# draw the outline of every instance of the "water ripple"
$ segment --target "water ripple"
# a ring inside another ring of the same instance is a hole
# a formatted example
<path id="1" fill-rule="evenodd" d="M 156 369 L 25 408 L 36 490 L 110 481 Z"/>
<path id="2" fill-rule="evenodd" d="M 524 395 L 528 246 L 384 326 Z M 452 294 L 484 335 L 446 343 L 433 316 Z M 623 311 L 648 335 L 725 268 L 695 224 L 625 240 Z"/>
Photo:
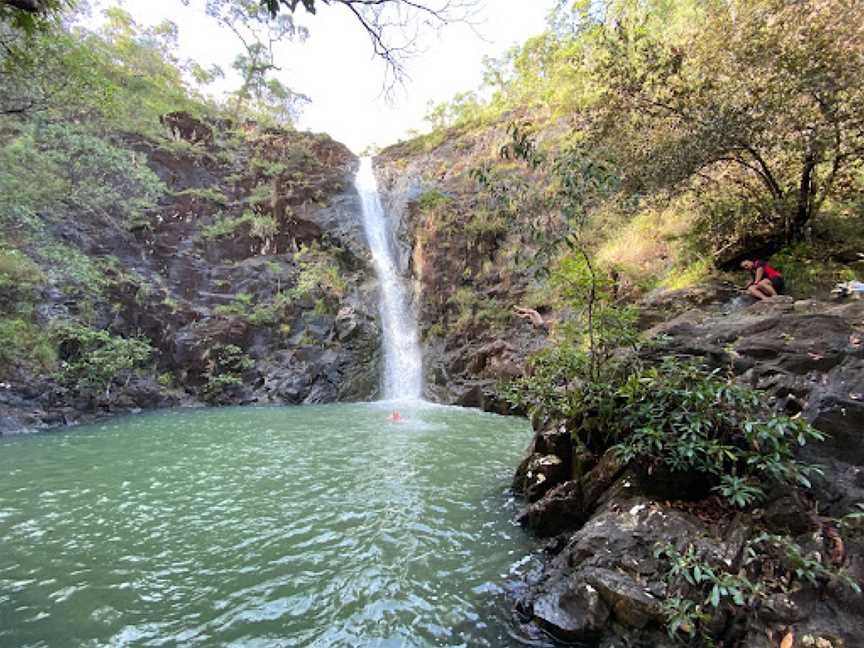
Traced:
<path id="1" fill-rule="evenodd" d="M 403 412 L 405 423 L 388 424 L 389 405 L 376 405 L 177 411 L 120 419 L 68 433 L 0 440 L 0 646 L 275 646 L 392 648 L 442 646 L 515 646 L 533 642 L 511 617 L 502 582 L 528 565 L 516 564 L 526 553 L 529 540 L 510 524 L 504 490 L 528 434 L 526 422 L 451 408 L 422 406 Z"/>

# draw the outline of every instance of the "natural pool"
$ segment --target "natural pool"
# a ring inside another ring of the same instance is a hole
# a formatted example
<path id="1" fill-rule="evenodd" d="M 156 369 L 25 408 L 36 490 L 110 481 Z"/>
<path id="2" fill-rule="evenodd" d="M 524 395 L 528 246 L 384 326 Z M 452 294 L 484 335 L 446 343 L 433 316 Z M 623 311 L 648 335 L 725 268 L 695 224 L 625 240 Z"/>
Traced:
<path id="1" fill-rule="evenodd" d="M 241 408 L 168 411 L 122 418 L 70 431 L 0 440 L 0 646 L 375 646 L 514 646 L 522 644 L 504 590 L 530 549 L 530 539 L 513 525 L 505 491 L 531 430 L 524 419 L 499 417 L 470 410 L 423 405 L 402 409 L 403 423 L 388 423 L 385 403 L 287 408 Z"/>

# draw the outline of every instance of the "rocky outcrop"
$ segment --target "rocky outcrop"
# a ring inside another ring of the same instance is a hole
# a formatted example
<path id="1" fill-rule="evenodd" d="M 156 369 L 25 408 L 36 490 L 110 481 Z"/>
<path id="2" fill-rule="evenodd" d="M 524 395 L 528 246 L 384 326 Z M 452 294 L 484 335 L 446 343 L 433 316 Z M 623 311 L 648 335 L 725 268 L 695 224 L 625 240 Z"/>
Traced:
<path id="1" fill-rule="evenodd" d="M 701 302 L 696 309 L 687 294 L 653 296 L 660 320 L 665 309 L 667 320 L 647 330 L 643 359 L 651 361 L 668 354 L 698 357 L 762 391 L 778 410 L 803 416 L 828 435 L 827 441 L 806 446 L 803 457 L 822 466 L 824 472 L 806 493 L 774 492 L 758 510 L 739 514 L 714 499 L 690 501 L 684 489 L 660 497 L 610 452 L 596 458 L 570 444 L 566 426 L 543 427 L 537 432 L 514 478 L 514 488 L 527 500 L 519 521 L 539 536 L 553 537 L 541 566 L 528 576 L 528 587 L 519 594 L 517 608 L 555 638 L 609 647 L 681 645 L 666 635 L 663 605 L 670 593 L 655 548 L 661 546 L 689 547 L 705 561 L 736 574 L 744 558 L 743 546 L 761 527 L 791 536 L 810 557 L 826 556 L 860 582 L 864 581 L 864 537 L 854 528 L 838 533 L 833 520 L 856 510 L 855 503 L 864 502 L 864 458 L 860 451 L 864 420 L 860 406 L 864 375 L 864 302 L 828 303 L 781 298 L 756 304 L 738 303 L 703 294 L 691 297 Z M 720 606 L 706 625 L 725 646 L 776 647 L 790 632 L 798 645 L 844 647 L 864 644 L 864 599 L 839 583 L 821 582 L 818 587 L 796 586 L 770 596 L 744 616 L 730 606 Z"/>
<path id="2" fill-rule="evenodd" d="M 478 185 L 468 172 L 487 158 L 506 134 L 506 123 L 487 129 L 450 133 L 440 144 L 427 146 L 421 139 L 386 148 L 375 160 L 382 196 L 396 234 L 399 266 L 403 274 L 413 280 L 413 297 L 423 340 L 427 396 L 434 401 L 478 408 L 501 413 L 514 413 L 499 394 L 498 384 L 524 372 L 526 359 L 544 347 L 550 331 L 518 318 L 512 311 L 536 285 L 532 268 L 518 268 L 512 257 L 523 253 L 530 258 L 532 250 L 520 242 L 516 227 L 507 227 L 499 215 L 491 213 L 478 197 Z"/>
<path id="3" fill-rule="evenodd" d="M 362 227 L 361 203 L 352 183 L 358 160 L 347 148 L 323 135 L 262 129 L 251 123 L 239 129 L 222 122 L 205 123 L 183 112 L 163 116 L 167 140 L 153 141 L 134 135 L 118 135 L 119 142 L 142 159 L 166 186 L 160 204 L 133 222 L 123 222 L 109 213 L 71 213 L 65 218 L 46 218 L 47 245 L 65 246 L 101 272 L 99 286 L 85 294 L 79 285 L 45 271 L 46 280 L 34 297 L 36 325 L 46 330 L 54 320 L 74 319 L 123 338 L 141 336 L 154 348 L 149 365 L 136 373 L 134 380 L 119 379 L 104 395 L 57 384 L 53 370 L 33 365 L 0 367 L 0 434 L 92 419 L 107 414 L 156 407 L 203 403 L 313 403 L 372 398 L 378 391 L 379 332 L 374 277 Z M 21 250 L 41 264 L 42 251 L 25 247 Z M 225 348 L 233 355 L 230 362 L 219 359 Z"/>

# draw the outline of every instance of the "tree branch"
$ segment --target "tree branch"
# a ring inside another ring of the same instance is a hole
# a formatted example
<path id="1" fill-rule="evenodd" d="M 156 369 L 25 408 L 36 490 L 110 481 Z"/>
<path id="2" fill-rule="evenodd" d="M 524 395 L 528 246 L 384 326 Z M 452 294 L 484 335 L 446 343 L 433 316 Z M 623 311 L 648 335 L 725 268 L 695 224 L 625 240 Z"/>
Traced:
<path id="1" fill-rule="evenodd" d="M 43 10 L 45 8 L 36 0 L 0 0 L 4 4 L 8 5 L 14 8 L 31 13 L 36 13 Z"/>

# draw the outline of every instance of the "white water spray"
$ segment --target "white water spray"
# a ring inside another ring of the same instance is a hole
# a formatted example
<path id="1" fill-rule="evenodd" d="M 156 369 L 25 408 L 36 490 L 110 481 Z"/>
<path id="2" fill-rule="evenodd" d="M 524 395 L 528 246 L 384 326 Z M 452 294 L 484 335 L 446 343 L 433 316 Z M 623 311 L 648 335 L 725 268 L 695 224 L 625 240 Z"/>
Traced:
<path id="1" fill-rule="evenodd" d="M 420 399 L 422 395 L 422 355 L 419 344 L 416 320 L 408 299 L 403 280 L 397 271 L 389 227 L 385 216 L 372 166 L 371 158 L 363 157 L 354 183 L 362 200 L 364 227 L 381 290 L 379 308 L 383 331 L 384 369 L 384 397 L 388 400 Z"/>

